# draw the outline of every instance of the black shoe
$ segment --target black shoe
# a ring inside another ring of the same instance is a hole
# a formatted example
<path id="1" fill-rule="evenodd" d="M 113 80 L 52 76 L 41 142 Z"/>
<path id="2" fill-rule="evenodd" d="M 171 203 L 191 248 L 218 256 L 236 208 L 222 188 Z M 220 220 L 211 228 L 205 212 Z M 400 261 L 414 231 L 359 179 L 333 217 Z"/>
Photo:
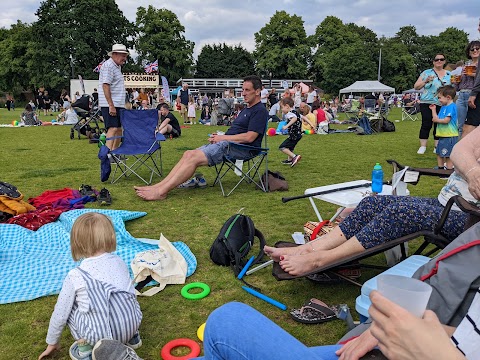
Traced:
<path id="1" fill-rule="evenodd" d="M 99 199 L 97 199 L 101 206 L 102 205 L 111 205 L 112 202 L 111 195 L 108 189 L 104 188 L 103 187 L 100 191 L 98 198 Z"/>
<path id="2" fill-rule="evenodd" d="M 86 196 L 97 197 L 97 192 L 89 185 L 85 185 L 83 183 L 79 189 L 80 193 L 82 196 Z"/>

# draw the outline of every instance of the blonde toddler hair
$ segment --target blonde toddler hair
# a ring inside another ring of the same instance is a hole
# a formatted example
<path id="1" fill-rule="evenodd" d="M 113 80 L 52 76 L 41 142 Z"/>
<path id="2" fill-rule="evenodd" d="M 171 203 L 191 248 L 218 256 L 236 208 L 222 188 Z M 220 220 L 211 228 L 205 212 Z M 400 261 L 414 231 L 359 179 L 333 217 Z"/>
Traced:
<path id="1" fill-rule="evenodd" d="M 73 225 L 70 236 L 71 250 L 72 256 L 75 261 L 85 258 L 91 257 L 99 253 L 104 252 L 108 253 L 116 250 L 116 239 L 114 227 L 109 217 L 100 213 L 91 212 L 79 216 Z"/>

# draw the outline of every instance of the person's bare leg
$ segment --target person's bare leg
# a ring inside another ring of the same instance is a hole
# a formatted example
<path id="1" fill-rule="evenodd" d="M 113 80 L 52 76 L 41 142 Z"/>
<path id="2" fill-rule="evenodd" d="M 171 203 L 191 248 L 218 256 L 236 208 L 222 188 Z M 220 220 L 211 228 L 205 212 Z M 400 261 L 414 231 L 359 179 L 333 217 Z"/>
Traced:
<path id="1" fill-rule="evenodd" d="M 135 188 L 137 195 L 145 200 L 161 200 L 166 198 L 169 191 L 170 191 L 191 177 L 199 166 L 208 165 L 208 161 L 204 153 L 199 150 L 193 150 L 191 151 L 186 151 L 180 161 L 166 178 L 162 181 L 154 186 Z"/>
<path id="2" fill-rule="evenodd" d="M 419 140 L 420 142 L 420 146 L 426 147 L 427 145 L 427 143 L 428 139 L 421 139 Z"/>
<path id="3" fill-rule="evenodd" d="M 264 253 L 276 262 L 280 261 L 280 257 L 286 255 L 301 255 L 309 253 L 313 251 L 324 250 L 329 250 L 339 246 L 343 243 L 347 241 L 344 235 L 339 226 L 336 226 L 332 231 L 321 237 L 315 240 L 299 246 L 295 247 L 278 248 L 274 247 L 266 246 L 264 248 Z"/>
<path id="4" fill-rule="evenodd" d="M 463 127 L 462 135 L 462 139 L 466 136 L 477 127 L 474 126 L 465 124 Z"/>
<path id="5" fill-rule="evenodd" d="M 167 183 L 171 179 L 175 177 L 176 172 L 177 172 L 185 166 L 183 163 L 186 159 L 183 155 L 182 157 L 177 163 L 174 167 L 164 179 L 156 184 L 144 186 L 134 186 L 134 189 L 137 190 L 155 188 L 162 188 L 166 182 Z"/>
<path id="6" fill-rule="evenodd" d="M 282 269 L 286 272 L 294 276 L 309 273 L 317 268 L 331 264 L 346 257 L 360 253 L 365 250 L 356 237 L 353 237 L 335 248 L 328 250 L 315 250 L 303 255 L 284 255 L 279 263 Z"/>
<path id="7" fill-rule="evenodd" d="M 292 160 L 295 156 L 295 155 L 292 151 L 287 148 L 283 148 L 285 149 L 280 150 L 288 156 L 289 160 Z"/>
<path id="8" fill-rule="evenodd" d="M 121 127 L 119 128 L 115 128 L 116 130 L 116 132 L 114 136 L 118 137 L 117 138 L 113 140 L 113 149 L 115 149 L 119 147 L 121 143 L 121 137 L 123 132 Z"/>
<path id="9" fill-rule="evenodd" d="M 109 127 L 111 128 L 108 128 L 106 135 L 107 140 L 106 141 L 105 145 L 111 150 L 112 150 L 116 149 L 115 144 L 117 143 L 114 141 L 118 139 L 111 140 L 108 140 L 108 138 L 110 138 L 116 136 L 117 136 L 118 130 L 120 128 L 113 127 Z M 121 130 L 120 131 L 121 133 Z"/>

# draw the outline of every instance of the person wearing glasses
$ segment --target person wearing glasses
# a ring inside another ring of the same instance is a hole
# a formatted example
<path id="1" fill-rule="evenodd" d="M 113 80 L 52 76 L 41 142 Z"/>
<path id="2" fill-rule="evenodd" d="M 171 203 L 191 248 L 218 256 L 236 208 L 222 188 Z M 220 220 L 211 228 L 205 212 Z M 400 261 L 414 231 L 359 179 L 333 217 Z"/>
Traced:
<path id="1" fill-rule="evenodd" d="M 461 75 L 460 82 L 454 84 L 458 93 L 458 97 L 456 103 L 458 119 L 457 117 L 459 135 L 459 139 L 462 139 L 462 134 L 466 135 L 475 128 L 478 124 L 480 113 L 477 112 L 473 108 L 469 108 L 468 103 L 472 88 L 474 87 L 475 76 L 469 72 L 467 73 L 464 65 Z M 466 48 L 466 57 L 471 60 L 467 65 L 476 67 L 480 56 L 480 41 L 476 40 L 471 42 L 470 42 Z M 476 126 L 468 123 L 464 126 L 467 117 L 467 113 L 470 113 L 470 123 L 477 118 Z M 467 130 L 463 134 L 463 128 L 463 126 Z M 478 115 L 474 114 L 478 113 Z"/>
<path id="2" fill-rule="evenodd" d="M 477 63 L 476 74 L 475 74 L 473 87 L 471 90 L 470 95 L 468 101 L 468 109 L 466 118 L 464 126 L 462 138 L 466 136 L 470 132 L 480 125 L 480 96 L 477 95 L 480 93 L 480 73 L 478 63 L 479 50 L 474 53 L 477 54 Z M 480 33 L 480 21 L 478 29 Z M 472 46 L 477 48 L 480 46 Z"/>
<path id="3" fill-rule="evenodd" d="M 432 118 L 432 112 L 429 107 L 432 104 L 437 105 L 437 114 L 440 110 L 440 104 L 437 96 L 436 95 L 438 89 L 443 86 L 451 84 L 450 77 L 450 72 L 444 69 L 446 57 L 442 54 L 437 54 L 433 59 L 433 68 L 423 71 L 413 86 L 417 90 L 424 89 L 420 97 L 420 109 L 422 120 L 419 136 L 420 144 L 417 154 L 423 154 L 425 153 L 430 132 L 433 125 L 433 135 L 435 140 L 435 149 L 438 141 L 438 137 L 436 137 L 436 124 L 433 123 Z M 434 154 L 436 151 L 434 148 Z"/>

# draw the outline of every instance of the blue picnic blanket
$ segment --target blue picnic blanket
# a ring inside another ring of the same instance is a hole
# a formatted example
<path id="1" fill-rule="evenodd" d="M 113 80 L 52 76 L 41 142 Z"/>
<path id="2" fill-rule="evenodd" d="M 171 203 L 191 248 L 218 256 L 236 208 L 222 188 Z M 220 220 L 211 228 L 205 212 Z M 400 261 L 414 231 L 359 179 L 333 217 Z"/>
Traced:
<path id="1" fill-rule="evenodd" d="M 113 222 L 116 234 L 117 246 L 116 254 L 122 258 L 129 267 L 136 253 L 158 247 L 154 245 L 141 242 L 136 239 L 126 230 L 124 222 L 130 220 L 145 216 L 146 212 L 136 212 L 121 210 L 79 209 L 62 213 L 57 221 L 43 226 L 35 232 L 17 225 L 9 224 L 0 224 L 0 304 L 31 300 L 39 297 L 57 294 L 60 292 L 64 279 L 70 270 L 81 263 L 73 261 L 70 250 L 70 232 L 74 222 L 79 216 L 87 212 L 96 211 L 109 216 Z M 184 242 L 171 242 L 184 257 L 187 263 L 187 276 L 191 275 L 196 270 L 197 262 L 195 256 Z"/>

